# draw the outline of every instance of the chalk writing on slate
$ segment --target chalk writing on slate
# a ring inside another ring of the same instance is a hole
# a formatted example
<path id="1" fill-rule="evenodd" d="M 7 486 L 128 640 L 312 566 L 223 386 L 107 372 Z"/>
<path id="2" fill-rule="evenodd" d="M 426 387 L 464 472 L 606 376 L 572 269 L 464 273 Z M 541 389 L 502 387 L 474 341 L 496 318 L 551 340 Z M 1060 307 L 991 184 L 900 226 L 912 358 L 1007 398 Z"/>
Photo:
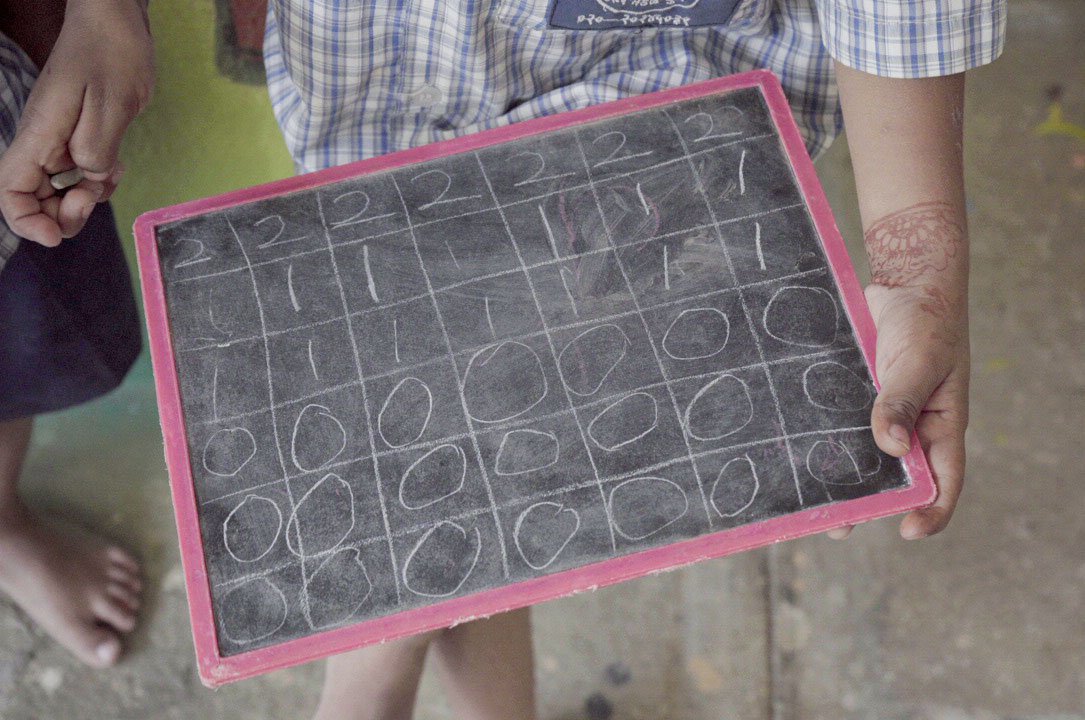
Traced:
<path id="1" fill-rule="evenodd" d="M 666 105 L 237 206 L 158 227 L 157 238 L 220 652 L 229 655 L 737 526 L 909 485 L 901 463 L 877 451 L 869 432 L 869 415 L 875 392 L 823 251 L 760 91 L 750 88 Z"/>

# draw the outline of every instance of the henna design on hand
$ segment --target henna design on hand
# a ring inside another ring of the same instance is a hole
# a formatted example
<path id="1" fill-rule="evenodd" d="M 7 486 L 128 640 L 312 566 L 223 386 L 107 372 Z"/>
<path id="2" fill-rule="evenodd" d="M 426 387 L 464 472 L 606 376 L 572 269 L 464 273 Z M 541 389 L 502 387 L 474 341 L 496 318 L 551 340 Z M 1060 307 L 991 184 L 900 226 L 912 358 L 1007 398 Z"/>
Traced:
<path id="1" fill-rule="evenodd" d="M 963 331 L 955 310 L 958 306 L 944 289 L 935 285 L 924 286 L 918 305 L 919 309 L 936 320 L 940 321 L 939 325 L 932 333 L 932 340 L 943 341 L 953 345 L 961 341 Z"/>
<path id="2" fill-rule="evenodd" d="M 965 229 L 958 220 L 954 206 L 944 202 L 925 202 L 908 207 L 879 219 L 863 235 L 871 267 L 873 283 L 889 287 L 902 287 L 915 284 L 925 276 L 946 270 L 961 250 L 965 240 Z"/>

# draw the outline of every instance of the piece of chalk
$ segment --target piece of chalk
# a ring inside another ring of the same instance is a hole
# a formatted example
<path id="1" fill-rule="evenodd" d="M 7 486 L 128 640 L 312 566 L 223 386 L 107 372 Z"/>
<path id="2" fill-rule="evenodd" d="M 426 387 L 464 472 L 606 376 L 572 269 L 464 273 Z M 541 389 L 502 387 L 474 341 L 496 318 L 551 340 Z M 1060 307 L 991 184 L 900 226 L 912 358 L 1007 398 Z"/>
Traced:
<path id="1" fill-rule="evenodd" d="M 66 171 L 50 176 L 50 183 L 55 190 L 63 190 L 76 185 L 84 179 L 84 175 L 80 168 L 76 167 Z"/>

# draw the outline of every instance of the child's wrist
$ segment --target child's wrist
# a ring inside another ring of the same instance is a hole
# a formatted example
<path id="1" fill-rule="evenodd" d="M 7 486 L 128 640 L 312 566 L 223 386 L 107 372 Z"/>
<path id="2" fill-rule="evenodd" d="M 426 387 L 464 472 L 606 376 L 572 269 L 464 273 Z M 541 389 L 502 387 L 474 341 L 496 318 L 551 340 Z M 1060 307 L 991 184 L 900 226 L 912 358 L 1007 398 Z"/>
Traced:
<path id="1" fill-rule="evenodd" d="M 939 287 L 943 292 L 963 293 L 967 290 L 968 267 L 968 241 L 966 223 L 962 212 L 955 204 L 939 201 L 919 203 L 883 216 L 871 224 L 864 233 L 864 241 L 871 269 L 871 283 L 889 288 L 907 288 Z"/>

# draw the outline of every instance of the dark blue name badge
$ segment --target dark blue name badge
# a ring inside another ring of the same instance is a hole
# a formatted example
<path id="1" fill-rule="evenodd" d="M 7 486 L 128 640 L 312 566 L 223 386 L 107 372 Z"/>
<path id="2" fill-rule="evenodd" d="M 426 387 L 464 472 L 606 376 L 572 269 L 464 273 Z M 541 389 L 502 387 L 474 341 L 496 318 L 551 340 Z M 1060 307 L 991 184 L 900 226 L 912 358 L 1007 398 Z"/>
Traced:
<path id="1" fill-rule="evenodd" d="M 741 0 L 552 0 L 549 16 L 550 27 L 580 30 L 599 30 L 629 28 L 662 27 L 685 28 L 726 24 Z"/>

